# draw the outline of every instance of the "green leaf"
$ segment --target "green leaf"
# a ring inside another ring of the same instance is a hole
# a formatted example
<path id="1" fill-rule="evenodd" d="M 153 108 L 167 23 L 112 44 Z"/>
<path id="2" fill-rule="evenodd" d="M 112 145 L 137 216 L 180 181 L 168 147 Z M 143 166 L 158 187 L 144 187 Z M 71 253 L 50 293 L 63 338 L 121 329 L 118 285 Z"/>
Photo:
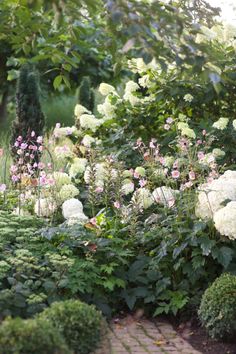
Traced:
<path id="1" fill-rule="evenodd" d="M 53 82 L 54 89 L 58 89 L 62 81 L 63 76 L 62 75 L 58 75 L 58 77 L 57 75 Z"/>
<path id="2" fill-rule="evenodd" d="M 211 240 L 207 237 L 209 236 L 204 236 L 199 238 L 200 246 L 202 250 L 203 255 L 208 256 L 211 252 L 212 248 L 215 246 L 216 242 L 213 240 Z"/>
<path id="3" fill-rule="evenodd" d="M 225 268 L 227 268 L 232 260 L 234 253 L 234 252 L 231 248 L 224 246 L 222 246 L 222 247 L 214 252 L 214 258 L 217 258 L 218 262 Z"/>

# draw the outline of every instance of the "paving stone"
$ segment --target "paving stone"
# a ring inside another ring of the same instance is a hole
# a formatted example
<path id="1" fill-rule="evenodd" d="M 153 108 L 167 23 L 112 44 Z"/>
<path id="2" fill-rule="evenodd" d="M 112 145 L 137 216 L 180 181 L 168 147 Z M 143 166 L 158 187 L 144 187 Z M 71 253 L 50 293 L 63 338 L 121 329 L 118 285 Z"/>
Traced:
<path id="1" fill-rule="evenodd" d="M 174 329 L 172 325 L 166 322 L 156 322 L 156 323 L 146 320 L 142 320 L 136 321 L 129 316 L 118 323 L 111 326 L 110 339 L 112 347 L 112 354 L 202 354 L 197 351 L 187 342 L 181 337 L 178 334 Z"/>

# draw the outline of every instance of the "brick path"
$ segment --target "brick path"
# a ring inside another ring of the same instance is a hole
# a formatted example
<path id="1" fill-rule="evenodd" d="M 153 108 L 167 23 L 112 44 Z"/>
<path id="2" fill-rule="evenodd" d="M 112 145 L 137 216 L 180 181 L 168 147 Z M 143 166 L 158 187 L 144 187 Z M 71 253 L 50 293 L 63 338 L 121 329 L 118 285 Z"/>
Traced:
<path id="1" fill-rule="evenodd" d="M 202 354 L 194 349 L 190 344 L 180 337 L 170 324 L 162 321 L 153 322 L 143 319 L 137 321 L 130 317 L 123 319 L 124 320 L 115 321 L 111 324 L 110 339 L 112 350 L 112 354 L 162 354 L 160 353 L 169 354 Z"/>

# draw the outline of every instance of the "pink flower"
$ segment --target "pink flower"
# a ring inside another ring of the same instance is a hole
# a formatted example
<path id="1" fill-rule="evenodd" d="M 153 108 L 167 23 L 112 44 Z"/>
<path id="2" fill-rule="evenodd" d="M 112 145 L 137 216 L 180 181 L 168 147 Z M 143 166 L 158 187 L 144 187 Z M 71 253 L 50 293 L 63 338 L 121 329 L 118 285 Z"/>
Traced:
<path id="1" fill-rule="evenodd" d="M 37 139 L 37 143 L 42 144 L 43 140 L 43 137 L 42 136 L 38 136 Z"/>
<path id="2" fill-rule="evenodd" d="M 174 160 L 176 161 L 173 163 L 173 168 L 178 168 L 178 163 L 179 165 L 178 160 Z"/>
<path id="3" fill-rule="evenodd" d="M 168 117 L 166 120 L 167 125 L 168 124 L 172 124 L 174 120 L 172 119 L 174 118 Z"/>
<path id="4" fill-rule="evenodd" d="M 41 152 L 43 151 L 43 146 L 39 146 L 38 150 Z"/>
<path id="5" fill-rule="evenodd" d="M 147 181 L 143 179 L 142 178 L 139 182 L 140 187 L 143 188 L 147 183 Z"/>
<path id="6" fill-rule="evenodd" d="M 20 149 L 18 149 L 17 152 L 18 155 L 22 155 L 23 153 L 24 152 Z"/>
<path id="7" fill-rule="evenodd" d="M 31 137 L 35 137 L 35 131 L 32 131 L 31 133 Z"/>
<path id="8" fill-rule="evenodd" d="M 151 140 L 149 144 L 149 147 L 155 149 L 156 147 L 153 140 Z"/>
<path id="9" fill-rule="evenodd" d="M 30 154 L 30 158 L 33 159 L 34 159 L 35 156 L 32 154 Z"/>
<path id="10" fill-rule="evenodd" d="M 194 171 L 190 171 L 189 174 L 189 179 L 191 180 L 195 180 L 196 176 Z"/>
<path id="11" fill-rule="evenodd" d="M 23 140 L 22 136 L 18 136 L 17 141 L 21 142 Z"/>
<path id="12" fill-rule="evenodd" d="M 12 165 L 10 168 L 10 172 L 12 173 L 16 173 L 18 169 L 19 168 L 15 165 Z"/>
<path id="13" fill-rule="evenodd" d="M 71 130 L 73 129 L 69 128 L 66 130 L 66 135 L 71 135 L 73 131 Z"/>
<path id="14" fill-rule="evenodd" d="M 97 221 L 95 217 L 94 217 L 90 219 L 90 223 L 95 226 L 97 225 Z"/>
<path id="15" fill-rule="evenodd" d="M 19 180 L 19 176 L 15 175 L 11 175 L 13 176 L 11 178 L 13 182 L 17 182 Z"/>
<path id="16" fill-rule="evenodd" d="M 96 187 L 95 192 L 98 193 L 102 193 L 103 191 L 103 187 L 98 187 L 100 186 Z"/>
<path id="17" fill-rule="evenodd" d="M 162 157 L 161 158 L 160 156 L 159 161 L 162 165 L 165 165 L 165 159 Z"/>
<path id="18" fill-rule="evenodd" d="M 138 172 L 134 172 L 134 176 L 133 174 L 134 178 L 138 179 L 139 177 L 140 176 Z"/>
<path id="19" fill-rule="evenodd" d="M 206 135 L 206 131 L 205 128 L 202 132 L 202 135 L 205 136 Z"/>
<path id="20" fill-rule="evenodd" d="M 204 152 L 200 151 L 199 151 L 197 155 L 197 156 L 199 160 L 203 160 L 205 156 Z"/>
<path id="21" fill-rule="evenodd" d="M 38 164 L 38 168 L 42 170 L 43 169 L 45 168 L 45 164 L 43 162 L 39 162 Z"/>
<path id="22" fill-rule="evenodd" d="M 180 177 L 180 172 L 178 170 L 174 170 L 171 172 L 172 178 L 177 179 Z"/>
<path id="23" fill-rule="evenodd" d="M 58 130 L 61 126 L 61 124 L 60 123 L 56 123 L 56 127 Z"/>
<path id="24" fill-rule="evenodd" d="M 191 188 L 193 185 L 194 184 L 190 181 L 189 181 L 185 183 L 185 187 L 187 188 Z"/>
<path id="25" fill-rule="evenodd" d="M 0 184 L 0 192 L 5 192 L 7 187 L 6 188 L 6 184 Z"/>
<path id="26" fill-rule="evenodd" d="M 19 146 L 19 142 L 17 140 L 14 144 L 14 146 L 18 148 Z"/>
<path id="27" fill-rule="evenodd" d="M 21 149 L 25 150 L 28 146 L 28 144 L 26 143 L 21 143 L 20 148 Z"/>
<path id="28" fill-rule="evenodd" d="M 173 207 L 175 203 L 175 199 L 173 198 L 171 199 L 169 199 L 168 202 L 168 206 L 169 208 Z"/>
<path id="29" fill-rule="evenodd" d="M 201 145 L 203 143 L 202 140 L 198 139 L 200 140 L 197 140 L 196 144 L 199 145 Z"/>
<path id="30" fill-rule="evenodd" d="M 121 206 L 119 202 L 117 201 L 114 202 L 114 206 L 116 209 L 120 209 Z"/>
<path id="31" fill-rule="evenodd" d="M 169 130 L 170 129 L 170 125 L 169 124 L 165 124 L 164 127 L 165 130 Z"/>

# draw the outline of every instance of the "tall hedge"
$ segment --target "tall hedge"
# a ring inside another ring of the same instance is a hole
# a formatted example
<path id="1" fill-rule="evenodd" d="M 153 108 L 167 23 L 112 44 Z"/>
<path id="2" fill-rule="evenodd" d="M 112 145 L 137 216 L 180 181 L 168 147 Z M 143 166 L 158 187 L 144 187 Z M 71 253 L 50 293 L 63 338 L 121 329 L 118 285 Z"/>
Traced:
<path id="1" fill-rule="evenodd" d="M 82 78 L 82 80 L 78 90 L 78 103 L 82 105 L 92 112 L 93 112 L 94 108 L 95 100 L 94 92 L 92 87 L 90 78 L 86 76 Z"/>
<path id="2" fill-rule="evenodd" d="M 16 97 L 16 117 L 12 127 L 12 135 L 11 142 L 13 146 L 18 136 L 22 136 L 23 140 L 31 139 L 31 132 L 34 131 L 35 133 L 35 139 L 43 134 L 44 124 L 45 126 L 45 120 L 44 115 L 41 109 L 40 101 L 39 96 L 39 82 L 38 75 L 33 66 L 29 64 L 25 64 L 21 68 L 17 84 Z M 14 149 L 13 147 L 12 152 L 15 153 Z"/>

